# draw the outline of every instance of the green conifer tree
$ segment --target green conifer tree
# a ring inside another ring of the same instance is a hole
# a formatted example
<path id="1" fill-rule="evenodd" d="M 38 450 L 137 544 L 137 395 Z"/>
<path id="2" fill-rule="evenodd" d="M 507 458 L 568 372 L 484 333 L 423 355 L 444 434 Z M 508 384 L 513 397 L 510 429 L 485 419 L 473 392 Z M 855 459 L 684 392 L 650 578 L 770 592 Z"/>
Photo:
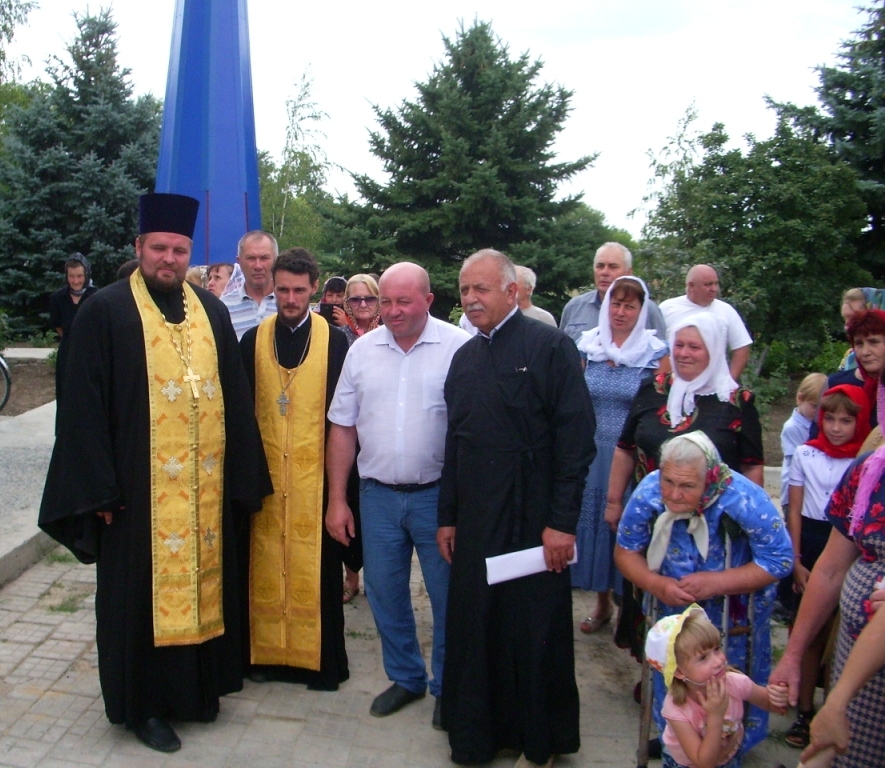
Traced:
<path id="1" fill-rule="evenodd" d="M 117 58 L 116 25 L 108 10 L 95 15 L 74 16 L 79 34 L 67 47 L 67 58 L 54 57 L 47 69 L 50 82 L 30 84 L 27 104 L 9 107 L 0 163 L 0 306 L 8 311 L 15 329 L 22 333 L 39 327 L 49 293 L 62 285 L 61 267 L 70 251 L 81 251 L 91 260 L 94 280 L 99 286 L 113 280 L 117 265 L 134 255 L 132 244 L 137 225 L 137 197 L 153 188 L 159 137 L 161 105 L 152 95 L 133 98 L 128 70 L 120 68 Z"/>
<path id="2" fill-rule="evenodd" d="M 379 271 L 396 260 L 411 259 L 428 269 L 436 299 L 434 313 L 445 318 L 457 300 L 457 273 L 464 258 L 484 246 L 499 249 L 537 271 L 539 304 L 559 309 L 567 298 L 566 289 L 584 284 L 592 271 L 592 254 L 605 234 L 579 213 L 580 195 L 557 197 L 559 185 L 592 164 L 595 156 L 589 155 L 570 162 L 556 162 L 553 144 L 569 113 L 572 92 L 558 85 L 536 84 L 543 64 L 525 54 L 514 60 L 487 23 L 475 22 L 469 29 L 461 28 L 453 40 L 444 37 L 445 55 L 425 83 L 417 83 L 417 98 L 392 109 L 374 108 L 380 128 L 370 135 L 371 150 L 382 162 L 387 181 L 381 184 L 367 175 L 354 175 L 361 201 L 345 201 L 330 211 L 332 239 L 352 272 Z"/>

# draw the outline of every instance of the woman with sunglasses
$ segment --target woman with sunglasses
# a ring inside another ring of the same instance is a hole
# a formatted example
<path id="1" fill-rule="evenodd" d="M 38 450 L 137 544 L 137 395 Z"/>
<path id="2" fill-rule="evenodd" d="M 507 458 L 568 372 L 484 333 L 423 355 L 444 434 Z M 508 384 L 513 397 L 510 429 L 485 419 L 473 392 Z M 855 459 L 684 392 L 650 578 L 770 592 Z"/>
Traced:
<path id="1" fill-rule="evenodd" d="M 379 292 L 377 281 L 369 274 L 356 274 L 347 281 L 344 297 L 344 322 L 339 322 L 339 325 L 347 337 L 350 346 L 361 336 L 377 327 L 380 321 Z M 343 603 L 349 603 L 360 591 L 358 569 L 354 570 L 345 562 L 345 575 L 343 591 Z M 358 483 L 358 476 L 354 470 L 351 481 Z M 341 313 L 336 311 L 334 319 L 338 322 Z M 358 494 L 353 498 L 358 498 Z"/>
<path id="2" fill-rule="evenodd" d="M 344 301 L 344 312 L 346 316 L 346 324 L 341 326 L 351 346 L 361 336 L 377 327 L 380 321 L 379 292 L 377 282 L 371 275 L 363 274 L 358 274 L 351 277 L 347 282 Z"/>

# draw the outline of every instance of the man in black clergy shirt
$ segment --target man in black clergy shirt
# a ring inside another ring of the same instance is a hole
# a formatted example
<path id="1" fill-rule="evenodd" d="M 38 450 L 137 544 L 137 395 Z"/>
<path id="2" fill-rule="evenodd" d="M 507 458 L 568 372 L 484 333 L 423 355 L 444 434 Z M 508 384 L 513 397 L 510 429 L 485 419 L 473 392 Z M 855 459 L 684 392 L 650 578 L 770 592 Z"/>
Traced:
<path id="1" fill-rule="evenodd" d="M 446 630 L 446 660 L 442 688 L 442 726 L 448 731 L 453 762 L 467 764 L 490 762 L 502 748 L 522 752 L 516 767 L 550 766 L 556 754 L 574 753 L 580 748 L 578 691 L 574 675 L 571 588 L 568 563 L 574 552 L 575 533 L 587 470 L 595 455 L 595 419 L 575 345 L 562 331 L 523 316 L 517 306 L 517 277 L 513 263 L 498 251 L 482 250 L 465 260 L 459 278 L 462 307 L 478 333 L 455 353 L 445 384 L 448 428 L 438 510 L 438 543 L 443 557 L 451 563 Z M 547 571 L 490 586 L 486 579 L 486 557 L 542 546 Z"/>
<path id="2" fill-rule="evenodd" d="M 270 679 L 307 684 L 310 689 L 335 690 L 349 675 L 344 636 L 344 619 L 341 586 L 342 545 L 331 538 L 324 526 L 326 416 L 349 346 L 344 332 L 329 325 L 321 315 L 309 312 L 311 298 L 318 288 L 319 269 L 312 254 L 304 248 L 292 248 L 280 254 L 271 267 L 277 313 L 245 333 L 240 341 L 244 364 L 255 398 L 255 409 L 275 491 L 252 521 L 248 595 L 244 593 L 244 616 L 249 615 L 250 677 L 258 682 Z M 348 547 L 347 557 L 358 557 L 357 547 Z M 349 561 L 358 570 L 362 563 Z"/>
<path id="3" fill-rule="evenodd" d="M 179 194 L 150 194 L 139 199 L 139 236 L 134 245 L 140 266 L 130 276 L 99 291 L 81 308 L 71 331 L 68 373 L 78 384 L 77 394 L 62 403 L 58 431 L 40 511 L 39 525 L 85 563 L 97 563 L 96 626 L 100 682 L 109 721 L 129 727 L 147 746 L 166 753 L 180 749 L 180 741 L 166 719 L 212 722 L 219 713 L 219 696 L 242 689 L 238 587 L 236 521 L 254 513 L 272 490 L 236 338 L 225 306 L 209 292 L 185 283 L 199 202 Z"/>

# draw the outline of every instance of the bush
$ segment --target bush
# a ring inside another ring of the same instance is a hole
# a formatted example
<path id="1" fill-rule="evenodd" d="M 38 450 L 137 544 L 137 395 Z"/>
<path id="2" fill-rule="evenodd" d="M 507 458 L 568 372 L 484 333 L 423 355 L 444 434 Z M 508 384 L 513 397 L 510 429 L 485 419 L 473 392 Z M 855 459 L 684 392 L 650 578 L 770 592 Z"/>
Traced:
<path id="1" fill-rule="evenodd" d="M 58 341 L 58 337 L 56 331 L 46 331 L 32 334 L 29 339 L 30 345 L 35 348 L 47 348 L 55 346 Z"/>
<path id="2" fill-rule="evenodd" d="M 808 372 L 818 372 L 829 374 L 837 371 L 849 347 L 847 342 L 830 339 L 821 347 L 820 352 L 808 362 Z"/>
<path id="3" fill-rule="evenodd" d="M 760 416 L 764 417 L 768 412 L 772 403 L 777 400 L 786 396 L 790 393 L 790 380 L 785 368 L 781 367 L 766 377 L 755 374 L 755 368 L 748 366 L 741 377 L 741 385 L 754 393 L 756 397 L 755 404 Z"/>

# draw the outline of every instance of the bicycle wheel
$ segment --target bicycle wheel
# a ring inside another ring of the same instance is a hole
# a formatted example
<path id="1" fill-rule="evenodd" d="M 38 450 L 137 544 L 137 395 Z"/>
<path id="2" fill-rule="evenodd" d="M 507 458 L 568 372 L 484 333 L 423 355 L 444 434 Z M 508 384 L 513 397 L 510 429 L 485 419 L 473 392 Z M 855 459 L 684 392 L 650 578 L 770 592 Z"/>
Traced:
<path id="1" fill-rule="evenodd" d="M 7 403 L 11 392 L 11 376 L 6 362 L 0 356 L 0 410 L 2 410 Z"/>

